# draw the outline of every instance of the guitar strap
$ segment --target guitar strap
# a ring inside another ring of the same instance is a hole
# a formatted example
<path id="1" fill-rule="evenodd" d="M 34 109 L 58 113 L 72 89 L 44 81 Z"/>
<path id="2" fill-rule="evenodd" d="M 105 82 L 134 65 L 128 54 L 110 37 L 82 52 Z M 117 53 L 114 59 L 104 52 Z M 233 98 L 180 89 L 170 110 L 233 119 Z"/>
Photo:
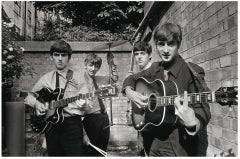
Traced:
<path id="1" fill-rule="evenodd" d="M 64 88 L 62 94 L 63 92 L 63 96 L 64 95 L 67 85 L 72 78 L 73 76 L 73 71 L 69 69 L 66 76 L 67 80 L 67 81 Z"/>
<path id="2" fill-rule="evenodd" d="M 192 73 L 194 77 L 193 81 L 196 81 L 194 80 L 197 79 L 204 90 L 209 90 L 209 89 L 206 84 L 196 71 L 192 68 L 191 64 L 187 62 L 188 67 L 191 73 Z M 196 87 L 196 86 L 195 82 L 194 82 L 195 88 L 199 89 Z"/>

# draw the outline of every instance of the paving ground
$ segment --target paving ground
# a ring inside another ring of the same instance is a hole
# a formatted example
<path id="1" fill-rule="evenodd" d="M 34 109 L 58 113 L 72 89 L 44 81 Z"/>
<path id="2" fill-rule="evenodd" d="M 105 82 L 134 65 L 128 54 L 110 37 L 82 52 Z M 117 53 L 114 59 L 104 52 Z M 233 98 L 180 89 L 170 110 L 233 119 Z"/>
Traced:
<path id="1" fill-rule="evenodd" d="M 138 156 L 138 152 L 137 147 L 129 147 L 125 146 L 113 147 L 109 146 L 108 149 L 108 153 L 107 151 L 108 155 L 106 156 L 112 157 L 110 156 L 115 157 L 113 156 L 117 157 L 122 156 L 128 157 L 132 157 L 134 156 L 136 157 Z"/>

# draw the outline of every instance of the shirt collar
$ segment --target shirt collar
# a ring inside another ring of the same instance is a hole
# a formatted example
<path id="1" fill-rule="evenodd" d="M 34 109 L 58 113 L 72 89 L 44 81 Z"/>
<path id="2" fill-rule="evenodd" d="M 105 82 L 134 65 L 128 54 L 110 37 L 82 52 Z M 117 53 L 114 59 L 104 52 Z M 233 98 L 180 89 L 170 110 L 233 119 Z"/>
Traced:
<path id="1" fill-rule="evenodd" d="M 58 74 L 64 77 L 66 77 L 67 72 L 69 68 L 67 66 L 66 68 L 62 70 L 57 70 L 56 68 L 56 72 L 60 73 Z"/>

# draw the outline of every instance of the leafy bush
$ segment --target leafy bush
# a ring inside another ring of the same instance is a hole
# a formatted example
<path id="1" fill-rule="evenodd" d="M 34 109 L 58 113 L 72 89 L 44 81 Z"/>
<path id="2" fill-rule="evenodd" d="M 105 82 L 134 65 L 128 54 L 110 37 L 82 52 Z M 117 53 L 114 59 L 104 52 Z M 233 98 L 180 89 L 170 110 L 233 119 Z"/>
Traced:
<path id="1" fill-rule="evenodd" d="M 13 80 L 16 78 L 21 78 L 19 77 L 27 72 L 31 74 L 32 68 L 24 69 L 23 58 L 24 55 L 23 54 L 24 48 L 21 47 L 17 45 L 16 40 L 20 40 L 22 39 L 19 35 L 14 24 L 12 23 L 8 23 L 3 20 L 2 21 L 2 86 L 7 87 L 12 87 L 13 83 Z"/>
<path id="2" fill-rule="evenodd" d="M 36 41 L 50 41 L 59 39 L 63 39 L 69 41 L 109 41 L 126 40 L 130 39 L 135 30 L 135 28 L 130 26 L 123 32 L 119 33 L 114 33 L 109 30 L 100 30 L 96 28 L 82 25 L 77 26 L 73 26 L 69 23 L 63 20 L 59 19 L 54 19 L 50 17 L 50 18 L 44 20 L 43 28 L 39 29 L 34 39 Z"/>

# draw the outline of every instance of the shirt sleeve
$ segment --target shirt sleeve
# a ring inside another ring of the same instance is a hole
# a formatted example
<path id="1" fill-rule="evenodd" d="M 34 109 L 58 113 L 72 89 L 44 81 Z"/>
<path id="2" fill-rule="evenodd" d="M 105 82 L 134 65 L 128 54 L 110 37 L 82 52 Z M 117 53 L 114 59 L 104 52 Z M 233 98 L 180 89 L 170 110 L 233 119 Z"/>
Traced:
<path id="1" fill-rule="evenodd" d="M 42 76 L 36 84 L 35 84 L 31 91 L 32 93 L 28 93 L 28 95 L 24 100 L 24 104 L 28 105 L 32 107 L 34 107 L 35 104 L 37 100 L 34 93 L 33 92 L 35 92 L 40 91 L 43 87 L 44 89 L 44 84 L 45 80 L 44 75 L 43 78 Z"/>
<path id="2" fill-rule="evenodd" d="M 135 86 L 135 79 L 133 75 L 130 75 L 126 78 L 125 79 L 123 83 L 122 90 L 121 91 L 124 96 L 126 96 L 125 90 L 127 86 L 131 87 L 133 90 Z"/>

